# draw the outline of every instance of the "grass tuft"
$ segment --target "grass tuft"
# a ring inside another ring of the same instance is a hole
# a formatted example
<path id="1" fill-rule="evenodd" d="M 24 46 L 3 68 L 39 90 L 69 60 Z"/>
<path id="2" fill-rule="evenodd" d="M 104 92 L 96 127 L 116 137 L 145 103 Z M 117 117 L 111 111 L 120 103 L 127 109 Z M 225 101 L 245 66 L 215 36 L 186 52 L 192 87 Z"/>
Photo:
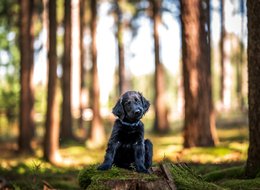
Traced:
<path id="1" fill-rule="evenodd" d="M 189 189 L 198 190 L 221 190 L 225 188 L 223 188 L 215 184 L 205 181 L 202 177 L 198 175 L 185 164 L 172 164 L 171 171 L 173 178 L 178 190 L 191 190 Z"/>

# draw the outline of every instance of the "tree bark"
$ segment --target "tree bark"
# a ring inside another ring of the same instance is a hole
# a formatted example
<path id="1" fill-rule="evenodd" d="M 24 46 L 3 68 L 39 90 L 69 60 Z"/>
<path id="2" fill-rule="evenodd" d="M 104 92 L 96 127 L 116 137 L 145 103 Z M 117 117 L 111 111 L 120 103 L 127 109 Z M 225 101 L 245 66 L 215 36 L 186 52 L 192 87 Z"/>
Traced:
<path id="1" fill-rule="evenodd" d="M 20 63 L 21 67 L 20 72 L 20 81 L 21 85 L 20 98 L 20 111 L 19 136 L 18 141 L 19 151 L 24 152 L 32 152 L 31 142 L 34 134 L 34 123 L 33 118 L 34 112 L 33 108 L 34 102 L 33 86 L 32 82 L 33 70 L 33 57 L 34 53 L 33 44 L 33 24 L 32 20 L 33 16 L 33 9 L 34 5 L 33 0 L 20 0 Z"/>
<path id="2" fill-rule="evenodd" d="M 58 151 L 59 145 L 59 103 L 57 91 L 57 54 L 56 50 L 57 44 L 57 37 L 56 33 L 57 29 L 56 12 L 56 1 L 49 0 L 48 6 L 49 14 L 49 32 L 48 39 L 49 43 L 48 54 L 48 90 L 47 105 L 46 122 L 45 127 L 46 127 L 44 139 L 44 159 L 54 164 L 58 162 L 60 158 Z"/>
<path id="3" fill-rule="evenodd" d="M 121 0 L 119 0 L 119 2 L 116 0 L 115 3 L 117 6 L 116 14 L 117 18 L 116 20 L 117 22 L 117 38 L 118 44 L 117 42 L 118 48 L 118 56 L 119 74 L 119 96 L 123 94 L 127 89 L 126 85 L 125 70 L 124 52 L 124 44 L 123 39 L 124 25 L 122 22 L 122 11 L 120 7 L 120 4 Z"/>
<path id="4" fill-rule="evenodd" d="M 220 96 L 221 104 L 223 104 L 224 95 L 223 91 L 224 93 L 224 41 L 226 34 L 225 29 L 225 25 L 224 8 L 225 0 L 220 0 L 220 32 L 220 64 Z"/>
<path id="5" fill-rule="evenodd" d="M 244 0 L 240 0 L 240 5 L 241 23 L 241 28 L 240 45 L 240 60 L 237 64 L 237 93 L 239 108 L 242 110 L 246 109 L 245 108 L 245 97 L 243 88 L 243 84 L 245 79 L 243 70 L 247 70 L 245 68 L 245 61 L 244 56 L 245 58 L 244 43 L 244 15 L 245 13 L 244 8 L 245 10 L 244 4 Z"/>
<path id="6" fill-rule="evenodd" d="M 227 110 L 230 109 L 231 105 L 231 97 L 232 79 L 232 68 L 230 60 L 230 53 L 231 49 L 230 40 L 228 39 L 228 35 L 225 29 L 225 4 L 225 0 L 221 0 L 221 9 L 220 7 L 221 15 L 221 25 L 220 44 L 220 89 L 221 109 Z"/>
<path id="7" fill-rule="evenodd" d="M 84 43 L 84 38 L 85 20 L 85 8 L 86 2 L 85 0 L 81 0 L 79 4 L 79 9 L 80 9 L 79 13 L 80 27 L 80 98 L 80 110 L 79 127 L 81 129 L 83 129 L 83 112 L 84 110 L 83 97 L 85 85 L 84 81 L 85 75 L 84 62 L 85 64 L 85 52 Z"/>
<path id="8" fill-rule="evenodd" d="M 159 24 L 161 21 L 160 9 L 161 5 L 161 0 L 150 0 L 150 1 L 152 8 L 152 17 L 154 22 L 153 25 L 154 35 L 153 33 L 154 41 L 154 48 L 155 68 L 155 77 L 155 101 L 154 99 L 155 105 L 155 116 L 154 127 L 154 131 L 161 133 L 166 133 L 169 129 L 169 124 L 167 116 L 167 109 L 165 101 L 165 92 L 164 73 L 164 69 L 162 64 L 160 61 L 160 53 L 159 36 L 158 27 L 159 29 Z"/>
<path id="9" fill-rule="evenodd" d="M 48 4 L 49 0 L 42 0 L 43 7 L 42 18 L 42 31 L 44 35 L 44 39 L 42 43 L 43 43 L 43 51 L 46 52 L 46 60 L 44 60 L 45 62 L 41 64 L 44 64 L 44 70 L 46 67 L 46 72 L 47 73 L 48 61 L 47 54 L 49 45 L 48 34 L 49 30 L 48 25 L 49 25 L 48 10 Z M 46 74 L 42 77 L 42 82 L 43 86 L 47 86 L 48 79 L 48 75 Z"/>
<path id="10" fill-rule="evenodd" d="M 260 6 L 260 0 L 247 0 L 248 20 L 248 72 L 249 92 L 248 96 L 249 106 L 249 142 L 248 157 L 246 167 L 246 175 L 251 178 L 254 178 L 260 171 L 260 137 L 259 139 L 260 133 L 260 109 L 259 111 L 260 103 L 260 55 L 259 57 L 260 48 L 259 43 L 260 45 L 260 26 L 259 28 L 260 16 L 259 12 Z"/>
<path id="11" fill-rule="evenodd" d="M 101 122 L 100 108 L 99 97 L 100 99 L 99 82 L 98 77 L 97 58 L 96 37 L 97 17 L 97 9 L 96 0 L 91 0 L 91 33 L 92 41 L 91 45 L 92 65 L 92 71 L 91 69 L 92 77 L 92 86 L 91 93 L 92 105 L 93 117 L 92 119 L 88 137 L 89 137 L 87 143 L 89 147 L 97 147 L 103 145 L 105 140 L 105 132 Z"/>
<path id="12" fill-rule="evenodd" d="M 64 25 L 65 29 L 64 38 L 64 47 L 63 64 L 63 68 L 62 89 L 62 94 L 63 98 L 62 107 L 62 111 L 61 132 L 61 138 L 62 140 L 71 139 L 73 138 L 72 125 L 71 103 L 71 0 L 65 0 L 64 3 L 64 8 L 65 12 L 64 19 Z"/>
<path id="13" fill-rule="evenodd" d="M 197 146 L 214 146 L 217 141 L 217 138 L 215 128 L 215 120 L 213 106 L 211 89 L 210 54 L 210 42 L 209 9 L 209 0 L 202 0 L 204 1 L 194 0 L 190 1 L 182 0 L 181 5 L 182 38 L 182 50 L 183 72 L 184 87 L 185 109 L 184 134 L 184 147 L 187 148 Z"/>
<path id="14" fill-rule="evenodd" d="M 81 86 L 80 81 L 81 75 L 80 77 L 81 62 L 81 58 L 80 53 L 81 55 L 80 40 L 80 0 L 72 0 L 71 3 L 71 16 L 72 22 L 71 39 L 71 76 L 71 101 L 72 117 L 75 118 L 79 118 L 80 110 L 80 88 Z"/>

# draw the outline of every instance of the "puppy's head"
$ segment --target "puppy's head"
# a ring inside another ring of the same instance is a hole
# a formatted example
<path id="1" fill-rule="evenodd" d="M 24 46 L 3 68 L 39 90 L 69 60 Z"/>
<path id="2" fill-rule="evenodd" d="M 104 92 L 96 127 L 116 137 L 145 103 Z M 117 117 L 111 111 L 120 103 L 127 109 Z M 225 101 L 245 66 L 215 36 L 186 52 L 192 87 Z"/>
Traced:
<path id="1" fill-rule="evenodd" d="M 117 116 L 122 120 L 126 118 L 128 120 L 134 122 L 140 120 L 144 114 L 148 111 L 150 105 L 149 101 L 148 101 L 143 97 L 141 93 L 134 91 L 129 91 L 125 93 L 124 93 L 117 102 L 113 109 L 112 113 Z"/>

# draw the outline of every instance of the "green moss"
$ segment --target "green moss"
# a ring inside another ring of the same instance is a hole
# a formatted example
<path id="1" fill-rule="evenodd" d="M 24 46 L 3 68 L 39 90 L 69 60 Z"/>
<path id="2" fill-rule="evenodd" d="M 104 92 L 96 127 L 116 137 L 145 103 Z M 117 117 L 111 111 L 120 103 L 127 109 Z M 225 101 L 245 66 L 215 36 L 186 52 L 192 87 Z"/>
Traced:
<path id="1" fill-rule="evenodd" d="M 191 167 L 196 173 L 200 175 L 204 175 L 212 172 L 218 170 L 223 169 L 229 167 L 228 165 L 222 164 L 224 165 L 216 164 L 209 164 L 211 163 L 203 164 L 196 164 L 198 163 L 194 164 L 192 163 L 188 165 L 190 166 L 188 167 Z"/>
<path id="2" fill-rule="evenodd" d="M 201 177 L 197 175 L 187 166 L 183 164 L 176 164 L 178 165 L 172 164 L 170 168 L 171 168 L 171 171 L 173 178 L 178 190 L 191 190 L 189 189 L 198 190 L 219 190 L 223 189 L 223 188 L 215 184 L 204 181 Z"/>
<path id="3" fill-rule="evenodd" d="M 203 176 L 203 180 L 204 179 L 207 181 L 213 181 L 217 183 L 221 186 L 232 190 L 253 190 L 260 189 L 260 178 L 258 177 L 254 179 L 242 179 L 244 176 L 244 166 L 235 166 L 237 167 L 226 168 L 228 169 L 223 169 L 211 172 Z"/>
<path id="4" fill-rule="evenodd" d="M 8 180 L 12 186 L 16 189 L 43 189 L 43 181 L 45 181 L 49 184 L 56 189 L 79 189 L 77 181 L 77 177 L 79 170 L 72 168 L 59 168 L 52 166 L 48 164 L 42 164 L 34 162 L 35 163 L 26 164 L 22 163 L 7 169 L 0 167 L 0 174 L 4 176 L 8 176 Z"/>
<path id="5" fill-rule="evenodd" d="M 237 167 L 226 168 L 228 169 L 223 169 L 211 172 L 203 176 L 203 179 L 210 182 L 211 181 L 217 181 L 222 179 L 233 178 L 231 179 L 240 178 L 244 175 L 244 166 L 235 166 Z"/>
<path id="6" fill-rule="evenodd" d="M 92 165 L 88 167 L 84 169 L 83 169 L 79 172 L 78 179 L 80 187 L 84 188 L 84 189 L 88 188 L 89 189 L 104 189 L 104 187 L 100 187 L 100 185 L 99 181 L 102 181 L 114 179 L 119 180 L 136 179 L 151 180 L 155 180 L 159 178 L 155 175 L 142 174 L 138 173 L 128 170 L 116 167 L 112 167 L 110 170 L 104 171 L 99 171 L 96 169 L 98 165 Z"/>
<path id="7" fill-rule="evenodd" d="M 85 190 L 91 183 L 91 178 L 95 175 L 96 175 L 97 172 L 95 168 L 94 170 L 94 165 L 89 167 L 85 169 L 84 169 L 79 172 L 78 179 L 80 187 L 84 188 Z"/>
<path id="8" fill-rule="evenodd" d="M 49 183 L 53 186 L 51 187 L 55 187 L 55 189 L 65 189 L 63 190 L 67 189 L 72 190 L 76 190 L 80 188 L 74 184 L 76 183 L 72 183 L 72 181 L 70 180 L 59 180 L 57 181 L 49 181 Z"/>
<path id="9" fill-rule="evenodd" d="M 106 186 L 102 183 L 99 182 L 99 181 L 95 181 L 91 183 L 87 188 L 89 190 L 109 190 L 112 189 Z"/>
<path id="10" fill-rule="evenodd" d="M 255 190 L 260 189 L 260 178 L 256 178 L 254 179 L 234 179 L 224 180 L 219 184 L 222 186 L 226 188 L 228 188 L 232 190 Z"/>

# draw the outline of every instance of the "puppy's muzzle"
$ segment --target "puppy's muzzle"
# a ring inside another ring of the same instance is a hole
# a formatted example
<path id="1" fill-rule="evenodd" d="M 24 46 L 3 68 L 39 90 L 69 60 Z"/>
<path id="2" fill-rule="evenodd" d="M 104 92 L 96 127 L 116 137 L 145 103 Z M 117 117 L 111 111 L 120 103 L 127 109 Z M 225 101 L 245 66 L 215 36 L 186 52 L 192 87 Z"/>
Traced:
<path id="1" fill-rule="evenodd" d="M 140 119 L 142 117 L 143 113 L 143 109 L 139 107 L 140 108 L 136 108 L 134 111 L 134 117 L 138 119 Z"/>
<path id="2" fill-rule="evenodd" d="M 135 116 L 140 116 L 141 114 L 141 110 L 140 109 L 136 109 L 134 112 Z"/>

